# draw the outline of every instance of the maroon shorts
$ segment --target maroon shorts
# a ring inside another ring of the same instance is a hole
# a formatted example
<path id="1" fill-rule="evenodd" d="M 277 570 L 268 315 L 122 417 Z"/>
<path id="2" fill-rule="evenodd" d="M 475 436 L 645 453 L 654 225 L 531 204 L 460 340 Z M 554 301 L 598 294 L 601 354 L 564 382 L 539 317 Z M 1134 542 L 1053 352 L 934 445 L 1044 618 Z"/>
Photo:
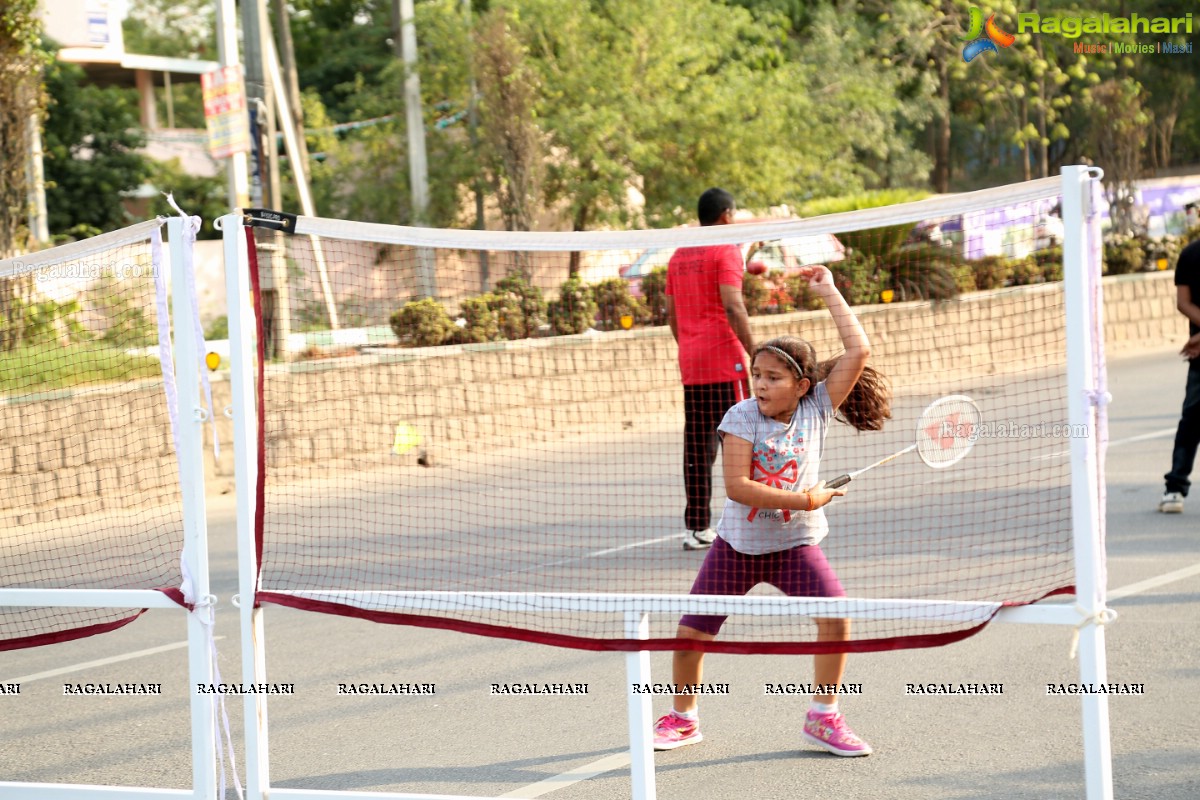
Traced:
<path id="1" fill-rule="evenodd" d="M 764 582 L 771 584 L 790 597 L 845 597 L 845 591 L 821 549 L 816 545 L 799 546 L 782 551 L 760 555 L 749 555 L 738 552 L 718 535 L 704 562 L 689 594 L 743 596 L 758 584 Z M 715 636 L 728 617 L 724 616 L 687 614 L 681 618 L 680 624 Z"/>

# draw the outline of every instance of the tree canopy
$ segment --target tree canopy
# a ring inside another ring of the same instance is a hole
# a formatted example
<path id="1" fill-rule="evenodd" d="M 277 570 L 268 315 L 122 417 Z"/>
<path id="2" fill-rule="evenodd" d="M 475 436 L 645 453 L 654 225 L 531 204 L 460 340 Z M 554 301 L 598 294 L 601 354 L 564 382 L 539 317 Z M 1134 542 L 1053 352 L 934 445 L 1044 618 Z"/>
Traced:
<path id="1" fill-rule="evenodd" d="M 730 185 L 746 206 L 764 207 L 871 189 L 907 186 L 953 191 L 1055 174 L 1061 165 L 1095 157 L 1097 142 L 1114 147 L 1087 93 L 1107 80 L 1133 80 L 1141 98 L 1143 133 L 1123 127 L 1124 135 L 1145 139 L 1143 164 L 1157 168 L 1200 158 L 1195 60 L 1082 53 L 1078 38 L 1017 31 L 1016 15 L 1030 9 L 1007 0 L 989 6 L 1012 44 L 967 62 L 963 53 L 974 4 L 966 0 L 819 0 L 596 0 L 566 4 L 552 0 L 475 0 L 468 16 L 462 0 L 424 0 L 416 4 L 420 70 L 430 131 L 431 175 L 439 224 L 466 224 L 463 198 L 481 184 L 507 227 L 523 227 L 549 209 L 576 230 L 606 224 L 673 225 L 689 217 L 695 196 L 710 184 Z M 406 220 L 407 187 L 399 70 L 390 52 L 390 3 L 365 0 L 296 0 L 296 35 L 302 86 L 313 87 L 334 121 L 390 120 L 342 137 L 332 156 L 361 196 L 389 195 L 391 202 L 362 204 L 347 196 L 339 209 L 391 221 Z M 1096 15 L 1184 16 L 1184 2 L 1099 1 Z M 1081 13 L 1071 3 L 1043 0 L 1030 7 L 1044 16 Z M 479 129 L 471 138 L 465 118 L 472 78 L 477 89 Z M 1105 39 L 1136 41 L 1137 33 Z"/>
<path id="2" fill-rule="evenodd" d="M 50 99 L 43 130 L 47 187 L 46 197 L 50 234 L 90 235 L 123 227 L 131 222 L 122 202 L 126 194 L 138 188 L 150 174 L 148 159 L 137 151 L 146 143 L 136 108 L 130 93 L 114 88 L 104 89 L 82 82 L 82 71 L 73 65 L 55 61 L 47 70 L 45 77 L 46 89 Z"/>
<path id="3" fill-rule="evenodd" d="M 730 187 L 744 206 L 762 208 L 870 190 L 906 187 L 952 192 L 1055 174 L 1062 165 L 1120 155 L 1118 171 L 1135 177 L 1200 160 L 1200 103 L 1195 102 L 1200 65 L 1195 57 L 1111 52 L 1113 43 L 1188 42 L 1188 34 L 1115 33 L 1067 35 L 1019 29 L 1017 15 L 1182 17 L 1193 9 L 1185 0 L 1097 0 L 1084 11 L 1068 0 L 998 0 L 988 6 L 1004 42 L 969 60 L 964 56 L 977 3 L 967 0 L 475 0 L 416 0 L 418 59 L 427 129 L 432 223 L 456 227 L 474 224 L 473 195 L 482 192 L 491 222 L 515 229 L 549 224 L 584 229 L 607 224 L 670 226 L 690 218 L 696 195 L 710 184 Z M 291 0 L 292 29 L 312 153 L 320 160 L 313 186 L 321 214 L 397 223 L 412 221 L 403 112 L 404 67 L 396 55 L 392 0 Z M 206 13 L 203 1 L 131 0 L 130 43 L 153 52 L 211 57 L 211 38 L 194 22 Z M 58 103 L 78 104 L 81 124 L 101 124 L 88 110 L 97 100 L 78 87 L 63 86 Z M 114 169 L 131 143 L 105 135 L 88 141 L 113 147 Z M 122 181 L 96 176 L 88 191 L 111 191 Z M 1115 126 L 1108 102 L 1131 112 Z M 54 178 L 67 187 L 70 169 Z M 76 222 L 98 223 L 73 210 Z"/>

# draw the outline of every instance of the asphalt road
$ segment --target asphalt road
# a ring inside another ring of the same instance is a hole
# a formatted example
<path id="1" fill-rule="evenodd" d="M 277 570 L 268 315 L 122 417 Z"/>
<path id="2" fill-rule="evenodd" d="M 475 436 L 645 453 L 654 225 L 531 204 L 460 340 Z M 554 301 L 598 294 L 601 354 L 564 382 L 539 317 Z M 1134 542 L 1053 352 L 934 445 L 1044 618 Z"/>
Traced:
<path id="1" fill-rule="evenodd" d="M 266 660 L 270 680 L 295 684 L 295 694 L 269 699 L 271 784 L 277 787 L 600 800 L 628 797 L 625 657 L 369 623 L 270 606 L 266 610 Z M 804 657 L 711 655 L 706 662 L 707 680 L 730 682 L 732 694 L 702 701 L 703 744 L 655 756 L 659 799 L 830 797 L 884 799 L 1083 798 L 1081 706 L 1077 698 L 1047 696 L 1046 684 L 1078 681 L 1078 665 L 1068 658 L 1072 632 L 1060 627 L 996 624 L 964 642 L 942 648 L 855 655 L 846 679 L 863 685 L 863 694 L 842 702 L 849 721 L 876 749 L 869 759 L 838 759 L 801 744 L 799 733 L 807 698 L 765 696 L 763 684 L 809 680 L 812 660 Z M 1185 368 L 1168 350 L 1110 362 L 1110 448 L 1108 462 L 1108 584 L 1119 619 L 1108 628 L 1109 680 L 1144 685 L 1144 696 L 1114 696 L 1110 702 L 1115 798 L 1189 800 L 1200 797 L 1200 673 L 1197 665 L 1200 606 L 1200 499 L 1181 516 L 1155 513 L 1183 390 Z M 191 779 L 183 614 L 153 610 L 125 629 L 80 641 L 0 654 L 0 685 L 20 682 L 20 695 L 0 695 L 0 780 L 187 788 Z M 239 677 L 236 610 L 228 602 L 237 590 L 232 503 L 226 498 L 210 503 L 212 591 L 221 599 L 218 621 L 221 672 L 228 682 Z M 160 682 L 164 693 L 155 697 L 65 696 L 63 683 Z M 550 697 L 492 696 L 494 682 L 588 683 L 587 695 Z M 339 696 L 338 683 L 435 683 L 434 695 L 386 697 Z M 960 697 L 906 695 L 906 683 L 1003 683 L 1003 695 Z M 676 541 L 641 549 L 640 558 L 661 557 L 687 571 Z M 231 697 L 228 706 L 239 770 L 243 763 L 240 700 Z M 669 676 L 669 653 L 650 657 L 656 678 Z M 596 777 L 543 783 L 572 771 Z M 655 712 L 666 711 L 668 699 L 657 698 Z"/>

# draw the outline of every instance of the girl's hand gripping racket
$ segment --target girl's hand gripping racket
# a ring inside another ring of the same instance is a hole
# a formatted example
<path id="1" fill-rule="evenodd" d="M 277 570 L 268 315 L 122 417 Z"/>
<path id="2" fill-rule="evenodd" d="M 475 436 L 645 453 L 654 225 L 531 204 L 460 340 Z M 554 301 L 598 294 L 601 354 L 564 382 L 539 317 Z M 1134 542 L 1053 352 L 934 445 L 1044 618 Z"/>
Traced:
<path id="1" fill-rule="evenodd" d="M 940 469 L 948 467 L 960 461 L 971 449 L 977 437 L 981 420 L 981 413 L 972 399 L 962 395 L 949 395 L 936 400 L 925 408 L 918 420 L 916 430 L 916 440 L 913 444 L 862 469 L 835 477 L 826 484 L 826 488 L 837 488 L 843 486 L 859 475 L 915 450 L 927 466 Z"/>

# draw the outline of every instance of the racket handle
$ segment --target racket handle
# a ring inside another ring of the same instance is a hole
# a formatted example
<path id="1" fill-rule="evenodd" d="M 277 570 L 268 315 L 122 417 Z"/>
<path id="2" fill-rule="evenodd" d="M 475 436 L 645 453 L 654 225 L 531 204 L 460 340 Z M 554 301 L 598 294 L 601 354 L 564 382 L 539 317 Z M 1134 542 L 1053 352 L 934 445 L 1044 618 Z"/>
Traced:
<path id="1" fill-rule="evenodd" d="M 848 474 L 843 474 L 838 476 L 826 483 L 826 488 L 833 489 L 839 488 L 849 483 L 853 478 Z"/>

